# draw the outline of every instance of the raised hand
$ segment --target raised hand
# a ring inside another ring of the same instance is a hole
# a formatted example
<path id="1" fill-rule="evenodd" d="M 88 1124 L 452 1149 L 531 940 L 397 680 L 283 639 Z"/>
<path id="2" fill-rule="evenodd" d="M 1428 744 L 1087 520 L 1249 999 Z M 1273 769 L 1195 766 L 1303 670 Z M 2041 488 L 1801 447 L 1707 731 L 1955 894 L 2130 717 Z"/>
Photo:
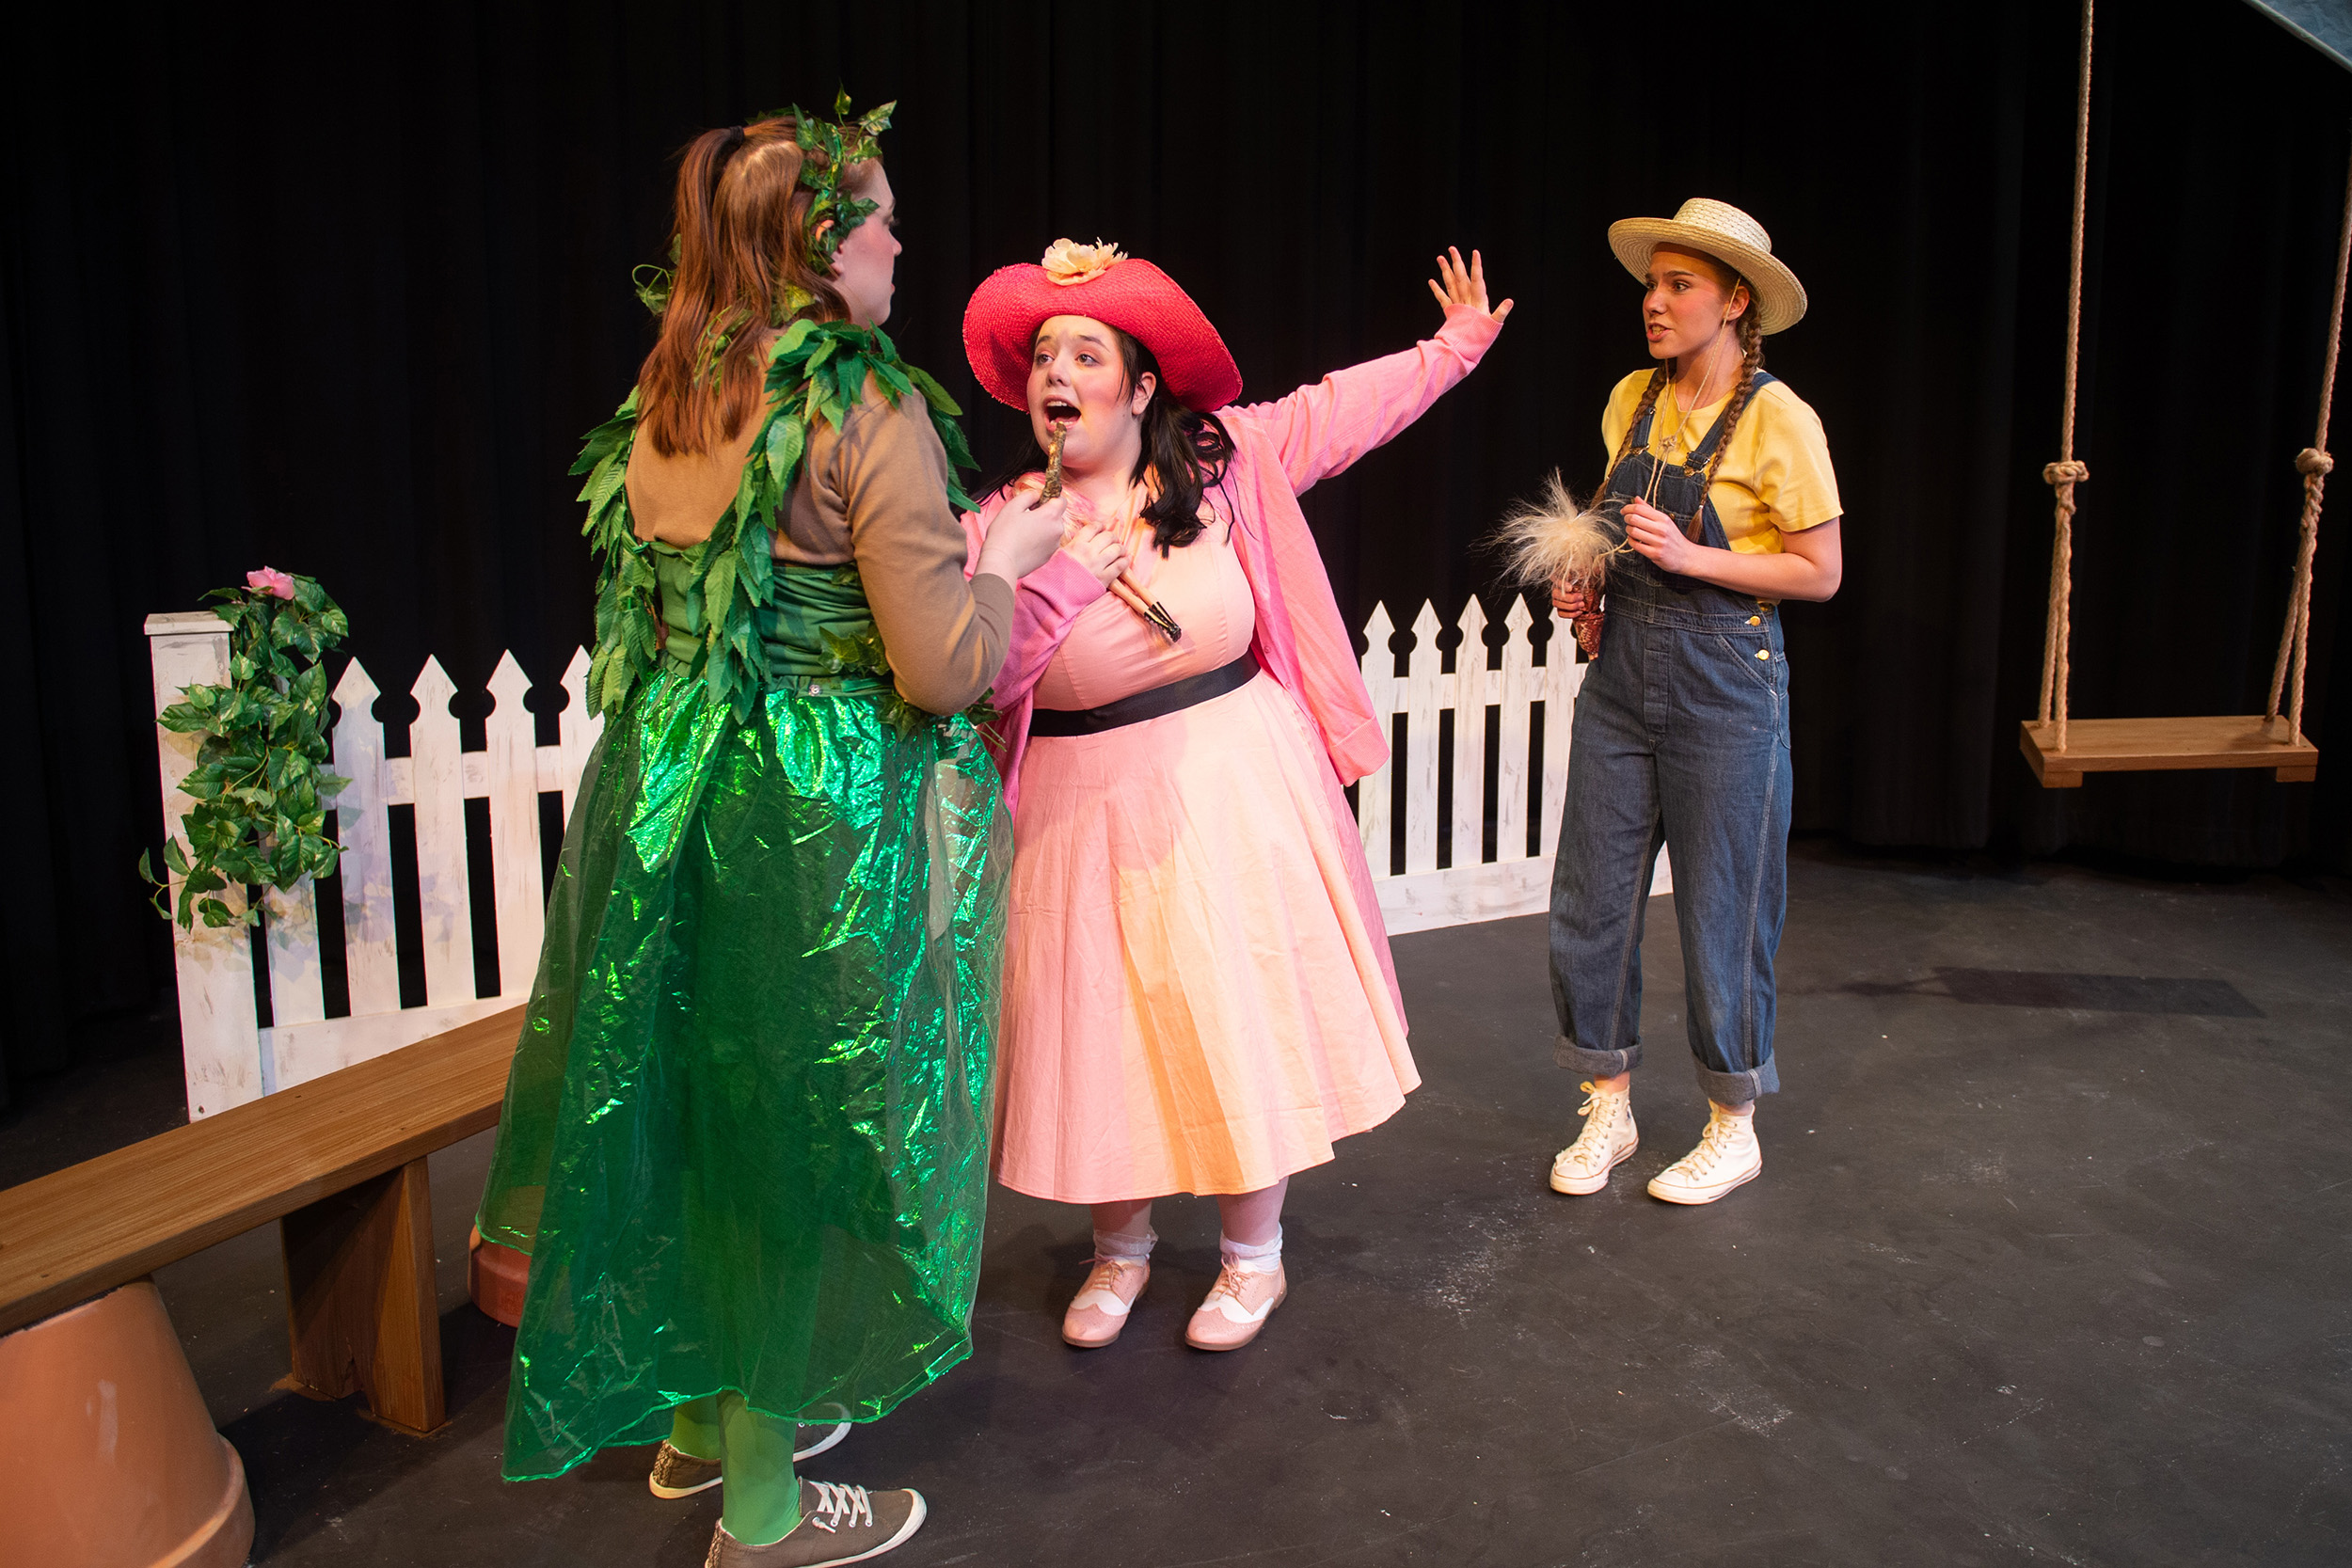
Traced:
<path id="1" fill-rule="evenodd" d="M 1516 302 L 1508 299 L 1490 310 L 1481 255 L 1475 248 L 1466 268 L 1457 246 L 1449 246 L 1448 252 L 1436 258 L 1441 278 L 1428 280 L 1428 284 L 1441 309 L 1455 304 L 1471 304 L 1499 323 L 1506 319 Z"/>

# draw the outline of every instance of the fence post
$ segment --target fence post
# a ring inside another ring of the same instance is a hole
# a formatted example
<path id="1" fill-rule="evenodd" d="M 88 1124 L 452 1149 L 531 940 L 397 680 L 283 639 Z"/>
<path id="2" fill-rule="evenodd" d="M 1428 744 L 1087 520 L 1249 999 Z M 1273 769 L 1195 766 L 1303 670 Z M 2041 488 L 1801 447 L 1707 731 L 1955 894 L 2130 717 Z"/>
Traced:
<path id="1" fill-rule="evenodd" d="M 1533 620 L 1522 595 L 1515 595 L 1504 621 L 1508 635 L 1502 651 L 1500 710 L 1501 714 L 1497 795 L 1497 861 L 1528 859 L 1527 825 L 1532 705 L 1540 693 L 1529 634 Z"/>
<path id="2" fill-rule="evenodd" d="M 1485 743 L 1487 721 L 1489 673 L 1486 665 L 1488 651 L 1485 641 L 1486 616 L 1480 600 L 1472 594 L 1456 623 L 1462 638 L 1454 653 L 1455 668 L 1452 682 L 1454 723 L 1453 807 L 1450 835 L 1450 864 L 1455 868 L 1479 865 L 1484 860 L 1483 832 L 1485 814 Z"/>
<path id="3" fill-rule="evenodd" d="M 262 889 L 262 908 L 266 967 L 271 997 L 273 1027 L 320 1021 L 326 1017 L 315 890 L 312 879 L 306 876 L 291 890 Z M 265 1091 L 278 1087 L 270 1057 L 263 1055 Z"/>
<path id="4" fill-rule="evenodd" d="M 1406 875 L 1437 870 L 1438 802 L 1440 711 L 1444 697 L 1441 651 L 1437 643 L 1441 627 L 1432 604 L 1425 599 L 1412 626 L 1416 642 L 1408 657 L 1406 694 L 1407 720 L 1406 788 Z"/>
<path id="5" fill-rule="evenodd" d="M 1565 791 L 1575 703 L 1585 669 L 1569 624 L 1555 616 L 1551 621 L 1542 687 L 1546 719 L 1543 752 L 1542 812 L 1539 827 L 1541 854 L 1549 858 L 1556 853 L 1565 803 Z"/>
<path id="6" fill-rule="evenodd" d="M 567 695 L 567 704 L 558 718 L 558 754 L 564 821 L 567 830 L 579 785 L 588 757 L 603 727 L 603 715 L 588 713 L 585 682 L 591 660 L 583 649 L 577 648 L 562 677 L 561 686 Z"/>
<path id="7" fill-rule="evenodd" d="M 485 722 L 485 770 L 490 821 L 492 875 L 499 966 L 499 993 L 508 995 L 526 994 L 532 984 L 544 925 L 535 721 L 524 703 L 531 684 L 511 652 L 503 653 L 487 687 L 495 705 Z"/>
<path id="8" fill-rule="evenodd" d="M 1392 874 L 1391 822 L 1391 773 L 1397 763 L 1393 753 L 1377 768 L 1358 783 L 1358 812 L 1359 834 L 1372 877 L 1378 879 Z M 1376 604 L 1365 629 L 1369 644 L 1360 663 L 1374 715 L 1386 743 L 1392 736 L 1397 685 L 1390 643 L 1395 630 L 1384 602 Z"/>
<path id="9" fill-rule="evenodd" d="M 429 656 L 411 691 L 421 710 L 410 730 L 411 768 L 424 970 L 428 1005 L 439 1006 L 476 999 L 468 876 L 460 725 L 448 706 L 456 690 L 437 658 Z"/>
<path id="10" fill-rule="evenodd" d="M 334 801 L 337 817 L 349 1001 L 353 1017 L 397 1010 L 400 1003 L 389 848 L 383 726 L 373 712 L 379 689 L 356 657 L 347 666 L 333 693 L 342 710 L 334 737 L 336 771 L 350 782 Z"/>
<path id="11" fill-rule="evenodd" d="M 195 1121 L 264 1094 L 248 928 L 241 924 L 208 928 L 199 922 L 191 932 L 173 925 L 175 970 L 183 1038 L 188 1116 Z M 227 624 L 210 612 L 151 614 L 146 621 L 156 714 L 178 700 L 186 686 L 226 684 L 230 675 Z M 196 802 L 178 786 L 196 765 L 199 737 L 167 731 L 156 726 L 165 833 L 181 841 L 181 822 Z M 243 910 L 243 889 L 231 886 L 219 895 L 233 910 Z M 181 879 L 171 877 L 171 895 L 176 902 Z"/>

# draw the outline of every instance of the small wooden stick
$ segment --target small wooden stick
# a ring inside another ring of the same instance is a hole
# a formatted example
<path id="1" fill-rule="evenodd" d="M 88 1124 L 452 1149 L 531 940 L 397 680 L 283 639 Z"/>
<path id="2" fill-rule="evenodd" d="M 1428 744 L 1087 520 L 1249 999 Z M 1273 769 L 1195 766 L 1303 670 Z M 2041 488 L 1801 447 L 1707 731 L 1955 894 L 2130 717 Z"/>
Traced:
<path id="1" fill-rule="evenodd" d="M 1171 641 L 1181 641 L 1182 629 L 1166 610 L 1145 593 L 1129 573 L 1122 572 L 1110 588 L 1120 598 Z M 1045 478 L 1032 506 L 1058 498 L 1063 492 L 1061 459 L 1067 426 L 1058 420 L 1050 427 Z"/>
<path id="2" fill-rule="evenodd" d="M 1061 465 L 1063 446 L 1066 436 L 1066 425 L 1060 421 L 1051 425 L 1047 453 L 1048 463 L 1044 482 L 1032 506 L 1057 499 L 1062 494 L 1063 484 Z"/>

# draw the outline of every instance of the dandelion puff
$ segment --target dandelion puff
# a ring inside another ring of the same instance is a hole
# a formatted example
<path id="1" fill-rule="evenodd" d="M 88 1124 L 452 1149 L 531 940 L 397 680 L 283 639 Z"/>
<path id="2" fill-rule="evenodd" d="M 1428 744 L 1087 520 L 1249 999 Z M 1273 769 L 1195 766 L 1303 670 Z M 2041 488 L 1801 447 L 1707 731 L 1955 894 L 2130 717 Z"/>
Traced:
<path id="1" fill-rule="evenodd" d="M 1620 502 L 1601 501 L 1587 509 L 1579 503 L 1555 468 L 1534 500 L 1517 502 L 1503 518 L 1492 540 L 1502 557 L 1506 579 L 1518 586 L 1544 587 L 1559 582 L 1596 590 L 1605 578 L 1609 557 L 1625 548 Z"/>

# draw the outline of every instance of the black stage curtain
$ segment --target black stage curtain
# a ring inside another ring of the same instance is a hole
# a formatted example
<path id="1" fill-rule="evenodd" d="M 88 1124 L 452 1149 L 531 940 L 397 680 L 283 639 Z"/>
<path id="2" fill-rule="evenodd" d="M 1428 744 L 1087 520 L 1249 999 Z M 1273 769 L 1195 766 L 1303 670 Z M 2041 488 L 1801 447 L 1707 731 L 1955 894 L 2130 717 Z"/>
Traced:
<path id="1" fill-rule="evenodd" d="M 346 607 L 390 721 L 428 653 L 475 694 L 510 647 L 554 706 L 553 681 L 590 625 L 590 580 L 566 463 L 628 387 L 650 333 L 628 275 L 660 247 L 671 153 L 697 129 L 787 102 L 900 101 L 886 150 L 905 220 L 894 335 L 972 404 L 957 328 L 971 286 L 1059 235 L 1111 239 L 1167 266 L 1220 325 L 1257 398 L 1415 341 L 1438 320 L 1422 283 L 1441 245 L 1479 245 L 1518 310 L 1488 364 L 1408 436 L 1307 499 L 1346 613 L 1502 600 L 1474 542 L 1553 465 L 1587 486 L 1602 467 L 1597 417 L 1613 381 L 1643 364 L 1635 290 L 1604 246 L 1606 223 L 1708 194 L 1753 210 L 1811 289 L 1811 316 L 1771 346 L 1771 362 L 1824 417 L 1847 499 L 1845 590 L 1831 606 L 1792 608 L 1800 825 L 1872 845 L 2044 851 L 2072 845 L 2200 864 L 2348 863 L 2344 769 L 2300 787 L 2249 774 L 2107 778 L 2061 795 L 2035 788 L 2015 747 L 2037 686 L 2058 419 L 2077 11 L 2050 0 L 1646 8 L 1334 4 L 417 4 L 388 8 L 85 8 L 14 35 L 0 95 L 0 506 L 8 542 L 0 614 L 16 738 L 0 804 L 16 870 L 0 927 L 13 983 L 0 1044 L 17 1072 L 71 1060 L 76 1020 L 147 1000 L 168 976 L 167 945 L 132 869 L 160 832 L 143 620 L 264 562 L 318 576 Z M 2299 492 L 2289 460 L 2311 437 L 2352 103 L 2352 78 L 2236 0 L 2201 0 L 2102 16 L 2084 363 L 2074 702 L 2082 716 L 2250 711 L 2262 702 L 2286 595 Z M 2339 504 L 2321 562 L 2307 729 L 2328 750 L 2347 556 Z M 973 412 L 982 457 L 1001 455 L 1014 423 L 993 405 Z"/>

